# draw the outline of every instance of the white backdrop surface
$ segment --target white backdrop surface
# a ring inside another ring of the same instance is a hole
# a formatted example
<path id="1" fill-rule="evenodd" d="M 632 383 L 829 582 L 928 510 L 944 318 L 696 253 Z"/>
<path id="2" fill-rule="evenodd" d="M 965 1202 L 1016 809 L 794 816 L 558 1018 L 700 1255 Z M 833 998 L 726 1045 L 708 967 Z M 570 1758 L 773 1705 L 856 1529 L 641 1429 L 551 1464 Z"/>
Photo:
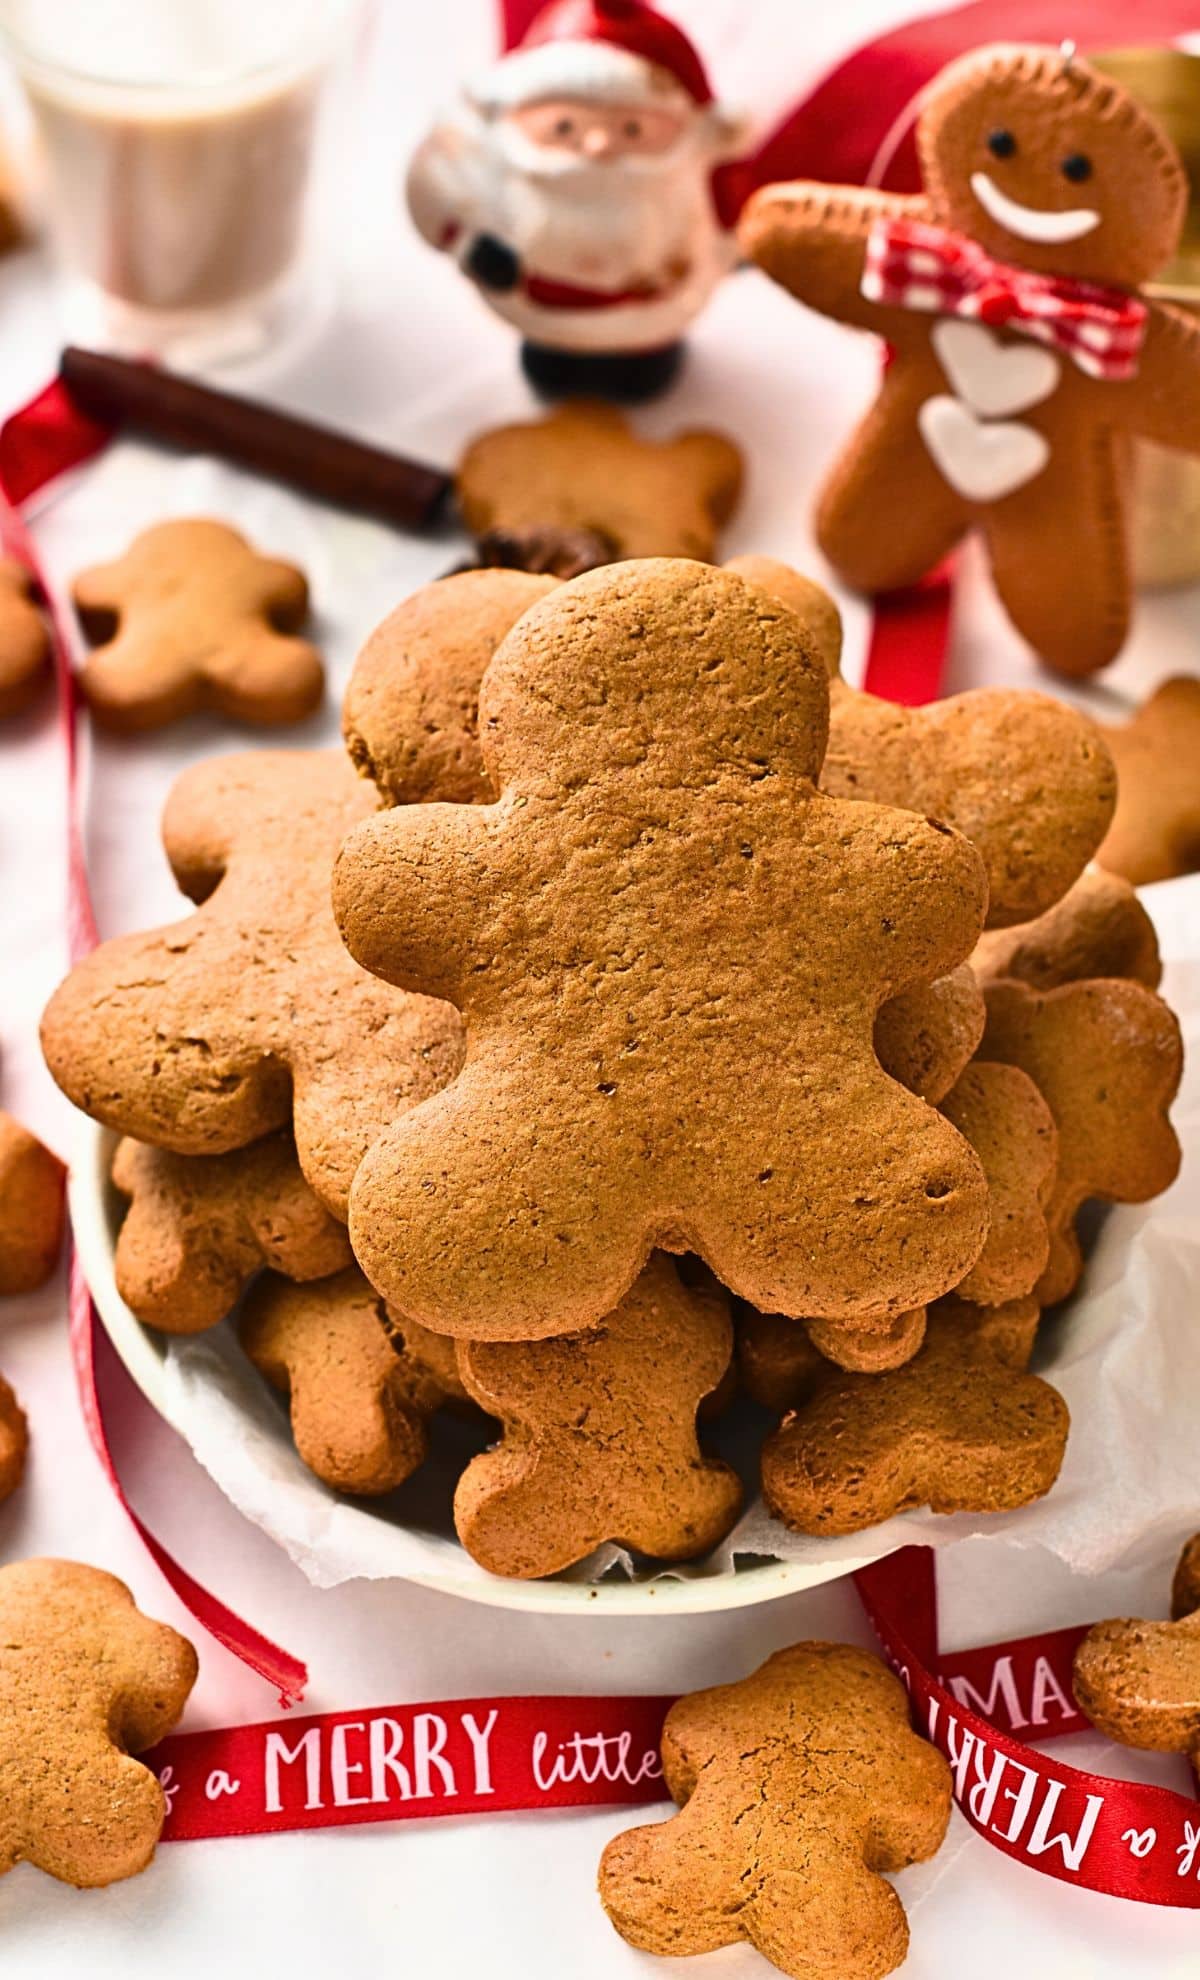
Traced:
<path id="1" fill-rule="evenodd" d="M 657 1964 L 623 1946 L 593 1896 L 596 1859 L 627 1816 L 607 1812 L 439 1821 L 165 1847 L 147 1875 L 103 1893 L 73 1894 L 24 1866 L 0 1882 L 0 1959 L 20 1980 L 253 1974 L 269 1963 L 295 1977 L 395 1969 L 425 1979 L 648 1980 Z M 663 1691 L 728 1679 L 801 1635 L 870 1639 L 848 1585 L 725 1615 L 627 1620 L 502 1614 L 401 1585 L 356 1583 L 320 1592 L 226 1503 L 183 1446 L 122 1387 L 112 1389 L 111 1422 L 134 1503 L 190 1569 L 310 1664 L 309 1709 L 526 1691 Z M 453 0 L 434 11 L 384 0 L 360 101 L 336 315 L 309 347 L 239 383 L 377 438 L 449 461 L 470 431 L 527 405 L 506 333 L 482 312 L 452 269 L 420 249 L 396 211 L 397 171 L 431 109 L 491 47 L 488 0 Z M 751 461 L 747 501 L 728 543 L 806 560 L 808 499 L 829 453 L 873 387 L 871 346 L 804 313 L 751 272 L 732 278 L 698 328 L 685 381 L 649 424 L 713 421 L 741 437 Z M 363 635 L 402 594 L 452 562 L 456 544 L 400 538 L 215 467 L 121 444 L 41 512 L 37 537 L 59 579 L 165 513 L 223 512 L 310 571 L 335 692 Z M 898 1880 L 914 1928 L 908 1980 L 1012 1976 L 1182 1976 L 1200 1973 L 1200 1919 L 1073 1892 L 1010 1863 L 955 1819 L 940 1858 Z M 72 1124 L 36 1053 L 36 1017 L 64 967 L 62 762 L 51 710 L 44 707 L 0 737 L 0 1100 L 66 1153 Z M 59 1552 L 121 1573 L 150 1612 L 189 1627 L 106 1486 L 81 1426 L 66 1349 L 62 1278 L 0 1314 L 0 1363 L 31 1415 L 34 1454 L 24 1489 L 0 1511 L 0 1559 Z M 956 1647 L 1108 1613 L 1162 1613 L 1174 1548 L 1200 1521 L 1200 1478 L 1190 1479 L 1150 1554 L 1093 1578 L 1072 1577 L 1038 1548 L 971 1540 L 941 1554 L 943 1641 Z M 156 836 L 164 793 L 183 764 L 246 739 L 219 724 L 194 724 L 151 742 L 101 742 L 91 765 L 89 853 L 102 932 L 115 933 L 180 911 Z M 756 105 L 777 104 L 902 11 L 893 0 L 847 0 L 835 10 L 776 0 L 692 0 L 686 8 L 726 93 Z M 61 335 L 54 278 L 36 252 L 0 265 L 0 411 L 8 411 L 49 376 Z M 1181 590 L 1146 602 L 1129 652 L 1082 700 L 1101 713 L 1196 661 L 1200 594 Z M 950 686 L 1036 679 L 968 560 L 951 664 Z M 196 1727 L 271 1716 L 271 1692 L 201 1634 L 201 1675 L 185 1724 Z M 1060 1750 L 1079 1765 L 1181 1782 L 1179 1770 L 1081 1738 Z M 768 1971 L 748 1949 L 732 1949 L 678 1973 L 746 1980 Z M 861 665 L 865 615 L 846 600 L 850 675 Z M 333 741 L 337 722 L 329 711 L 289 740 Z"/>

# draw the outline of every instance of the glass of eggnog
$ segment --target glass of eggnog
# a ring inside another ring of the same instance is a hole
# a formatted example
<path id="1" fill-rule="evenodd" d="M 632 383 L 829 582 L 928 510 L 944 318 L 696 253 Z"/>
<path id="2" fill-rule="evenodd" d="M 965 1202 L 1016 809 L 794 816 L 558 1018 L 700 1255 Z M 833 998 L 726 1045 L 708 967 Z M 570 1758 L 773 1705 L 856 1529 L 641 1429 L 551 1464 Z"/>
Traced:
<path id="1" fill-rule="evenodd" d="M 0 0 L 0 38 L 14 61 L 32 111 L 35 152 L 52 243 L 68 282 L 67 329 L 114 347 L 210 362 L 249 357 L 280 342 L 312 303 L 322 171 L 340 79 L 362 22 L 362 0 Z"/>

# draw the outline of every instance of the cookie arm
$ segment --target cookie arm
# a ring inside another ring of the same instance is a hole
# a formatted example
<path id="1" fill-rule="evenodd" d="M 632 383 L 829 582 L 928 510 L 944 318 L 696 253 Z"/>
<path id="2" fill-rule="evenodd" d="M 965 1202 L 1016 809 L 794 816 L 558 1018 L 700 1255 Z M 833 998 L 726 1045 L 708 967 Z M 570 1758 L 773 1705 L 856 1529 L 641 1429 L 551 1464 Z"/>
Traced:
<path id="1" fill-rule="evenodd" d="M 1130 383 L 1128 425 L 1142 437 L 1180 451 L 1200 453 L 1200 320 L 1170 305 L 1155 305 L 1151 307 L 1146 337 L 1139 357 L 1136 379 Z"/>
<path id="2" fill-rule="evenodd" d="M 462 990 L 480 959 L 476 952 L 489 878 L 489 807 L 436 804 L 397 808 L 366 820 L 344 841 L 333 869 L 333 907 L 342 936 L 353 958 L 373 974 L 406 989 L 460 1003 Z"/>
<path id="3" fill-rule="evenodd" d="M 796 182 L 765 187 L 752 197 L 739 225 L 742 248 L 769 276 L 807 306 L 843 323 L 877 332 L 897 347 L 928 338 L 928 316 L 870 301 L 861 292 L 867 237 L 877 218 L 926 220 L 928 203 L 921 197 L 903 198 L 869 189 Z"/>

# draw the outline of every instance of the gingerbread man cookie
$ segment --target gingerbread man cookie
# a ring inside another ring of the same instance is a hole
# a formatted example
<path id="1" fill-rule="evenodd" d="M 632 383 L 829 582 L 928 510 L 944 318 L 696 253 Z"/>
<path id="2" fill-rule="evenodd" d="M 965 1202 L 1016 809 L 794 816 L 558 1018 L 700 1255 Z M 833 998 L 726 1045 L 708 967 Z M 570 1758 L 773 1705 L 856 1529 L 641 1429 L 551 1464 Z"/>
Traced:
<path id="1" fill-rule="evenodd" d="M 182 922 L 108 941 L 76 967 L 52 998 L 42 1021 L 42 1044 L 52 1074 L 77 1107 L 122 1133 L 184 1155 L 224 1154 L 292 1122 L 301 1170 L 320 1200 L 344 1222 L 353 1173 L 365 1147 L 402 1108 L 432 1093 L 458 1070 L 462 1051 L 461 1021 L 447 1005 L 390 990 L 352 962 L 339 937 L 328 898 L 331 863 L 344 834 L 373 809 L 374 797 L 341 752 L 258 751 L 201 762 L 178 779 L 164 812 L 164 842 L 176 879 L 199 910 Z"/>
<path id="2" fill-rule="evenodd" d="M 1050 1248 L 1048 1210 L 1056 1174 L 1057 1134 L 1051 1112 L 1033 1082 L 1015 1066 L 975 1062 L 967 1066 L 940 1104 L 940 1110 L 977 1152 L 988 1185 L 989 1223 L 987 1239 L 974 1265 L 955 1290 L 964 1299 L 990 1308 L 1031 1293 L 1045 1268 Z M 822 1355 L 848 1371 L 879 1372 L 904 1365 L 920 1349 L 926 1333 L 926 1312 L 920 1308 L 883 1326 L 864 1321 L 841 1323 L 809 1318 L 805 1323 L 812 1343 Z"/>
<path id="3" fill-rule="evenodd" d="M 1050 665 L 1068 674 L 1085 674 L 1109 662 L 1124 642 L 1130 609 L 1126 456 L 1131 435 L 1200 451 L 1200 325 L 1188 314 L 1141 291 L 1177 249 L 1187 204 L 1187 181 L 1180 159 L 1160 127 L 1133 97 L 1071 53 L 1047 47 L 996 45 L 975 50 L 949 66 L 923 96 L 916 134 L 925 192 L 915 196 L 803 183 L 766 187 L 749 201 L 740 229 L 746 252 L 791 294 L 825 315 L 884 337 L 893 354 L 878 398 L 832 473 L 817 509 L 817 539 L 840 576 L 863 592 L 912 584 L 939 562 L 972 527 L 983 532 L 998 594 L 1018 630 Z"/>
<path id="4" fill-rule="evenodd" d="M 840 610 L 832 596 L 823 586 L 782 561 L 757 553 L 748 553 L 729 560 L 724 567 L 742 577 L 749 583 L 777 598 L 796 614 L 812 638 L 826 666 L 831 682 L 839 677 L 843 647 L 843 628 Z"/>
<path id="5" fill-rule="evenodd" d="M 1182 1075 L 1182 1046 L 1178 1022 L 1165 1003 L 1142 984 L 1099 978 L 1040 992 L 1018 982 L 998 981 L 987 990 L 988 1020 L 980 1057 L 1019 1067 L 1032 1079 L 1048 1105 L 1057 1129 L 1057 1168 L 1046 1210 L 1051 1239 L 1049 1260 L 1035 1290 L 1042 1306 L 1054 1305 L 1071 1293 L 1082 1272 L 1082 1254 L 1075 1228 L 1076 1213 L 1088 1199 L 1130 1203 L 1145 1202 L 1169 1187 L 1178 1170 L 1181 1150 L 1166 1114 Z"/>
<path id="6" fill-rule="evenodd" d="M 0 719 L 21 713 L 35 700 L 47 676 L 51 645 L 45 622 L 33 599 L 33 580 L 18 560 L 0 556 Z M 3 232 L 2 210 L 0 206 L 0 237 Z"/>
<path id="7" fill-rule="evenodd" d="M 491 795 L 483 770 L 478 738 L 478 689 L 494 651 L 522 614 L 553 589 L 554 579 L 506 570 L 464 571 L 421 588 L 384 619 L 358 653 L 343 702 L 343 730 L 348 750 L 357 768 L 374 783 L 383 802 L 485 802 Z"/>
<path id="8" fill-rule="evenodd" d="M 990 928 L 1027 920 L 1056 903 L 1093 856 L 1112 818 L 1117 794 L 1115 770 L 1094 723 L 1055 699 L 1029 691 L 974 690 L 912 709 L 851 688 L 837 677 L 841 647 L 840 617 L 833 600 L 817 584 L 773 559 L 750 556 L 729 564 L 794 610 L 824 655 L 831 677 L 830 737 L 820 783 L 832 795 L 891 804 L 941 818 L 973 841 L 988 866 Z"/>
<path id="9" fill-rule="evenodd" d="M 925 1307 L 917 1307 L 883 1326 L 864 1326 L 812 1319 L 804 1323 L 811 1343 L 825 1359 L 845 1369 L 861 1372 L 879 1372 L 903 1365 L 919 1350 L 926 1332 L 927 1319 Z"/>
<path id="10" fill-rule="evenodd" d="M 1118 769 L 1119 793 L 1116 814 L 1097 855 L 1100 865 L 1138 886 L 1200 870 L 1200 679 L 1188 676 L 1166 680 L 1122 726 L 1103 725 L 1101 730 Z"/>
<path id="11" fill-rule="evenodd" d="M 291 1135 L 281 1131 L 243 1148 L 218 1156 L 181 1156 L 125 1137 L 117 1147 L 112 1168 L 112 1183 L 130 1201 L 115 1246 L 115 1278 L 122 1297 L 141 1320 L 170 1334 L 197 1333 L 215 1324 L 229 1312 L 256 1271 L 265 1265 L 298 1282 L 328 1277 L 353 1262 L 346 1230 L 318 1199 L 302 1176 Z"/>
<path id="12" fill-rule="evenodd" d="M 192 1645 L 172 1629 L 142 1616 L 122 1582 L 93 1567 L 49 1559 L 24 1561 L 0 1567 L 0 1760 L 5 1786 L 0 1809 L 0 1875 L 23 1860 L 78 1889 L 104 1886 L 142 1871 L 152 1859 L 166 1813 L 165 1793 L 153 1773 L 130 1756 L 153 1746 L 177 1724 L 195 1680 L 198 1665 Z"/>
<path id="13" fill-rule="evenodd" d="M 1032 691 L 976 689 L 912 710 L 834 683 L 831 688 L 830 741 L 819 782 L 828 794 L 909 808 L 945 821 L 970 839 L 986 862 L 989 884 L 988 926 L 994 928 L 1027 921 L 1053 905 L 1073 883 L 1097 849 L 1113 815 L 1118 785 L 1113 765 L 1094 723 L 1062 703 Z"/>
<path id="14" fill-rule="evenodd" d="M 724 1377 L 733 1347 L 728 1302 L 718 1290 L 684 1287 L 671 1260 L 656 1253 L 617 1307 L 595 1327 L 567 1337 L 522 1343 L 461 1342 L 458 1352 L 460 1374 L 471 1396 L 504 1426 L 500 1446 L 474 1459 L 458 1483 L 454 1508 L 458 1536 L 474 1558 L 496 1575 L 534 1577 L 558 1572 L 612 1540 L 655 1558 L 680 1561 L 705 1553 L 730 1530 L 741 1508 L 741 1483 L 729 1465 L 703 1455 L 696 1436 L 696 1410 Z"/>
<path id="15" fill-rule="evenodd" d="M 1074 1661 L 1073 1687 L 1078 1704 L 1101 1732 L 1116 1742 L 1136 1748 L 1186 1754 L 1195 1769 L 1200 1770 L 1200 1591 L 1197 1581 L 1198 1536 L 1193 1536 L 1181 1553 L 1172 1589 L 1172 1622 L 1113 1619 L 1094 1625 L 1079 1645 Z"/>
<path id="16" fill-rule="evenodd" d="M 764 1314 L 742 1300 L 735 1303 L 735 1353 L 740 1388 L 754 1402 L 780 1415 L 792 1408 L 808 1393 L 826 1364 L 804 1325 L 784 1316 Z"/>
<path id="17" fill-rule="evenodd" d="M 981 1305 L 995 1306 L 1032 1293 L 1047 1263 L 1051 1244 L 1046 1214 L 1056 1179 L 1058 1138 L 1053 1115 L 1036 1085 L 1018 1066 L 975 1061 L 942 1101 L 940 1110 L 977 1151 L 989 1186 L 989 1228 L 986 1243 L 972 1268 L 955 1290 L 960 1297 Z"/>
<path id="18" fill-rule="evenodd" d="M 65 1171 L 61 1162 L 25 1128 L 6 1113 L 0 1112 L 0 1297 L 35 1292 L 52 1275 L 61 1247 L 65 1214 L 64 1195 Z"/>
<path id="19" fill-rule="evenodd" d="M 952 1795 L 949 1769 L 943 1755 L 911 1730 L 905 1688 L 876 1657 L 856 1647 L 810 1642 L 779 1651 L 747 1679 L 686 1696 L 670 1709 L 663 1730 L 662 1757 L 667 1786 L 680 1811 L 669 1820 L 624 1832 L 607 1845 L 599 1868 L 600 1897 L 615 1928 L 631 1945 L 653 1954 L 689 1956 L 746 1941 L 793 1980 L 878 1980 L 904 1962 L 910 1934 L 901 1902 L 884 1875 L 934 1855 L 945 1835 Z"/>
<path id="20" fill-rule="evenodd" d="M 1065 1402 L 1046 1382 L 1018 1371 L 996 1353 L 994 1333 L 986 1323 L 977 1331 L 963 1302 L 952 1311 L 940 1303 L 929 1314 L 925 1340 L 918 1354 L 899 1368 L 883 1374 L 830 1373 L 768 1439 L 762 1454 L 763 1495 L 769 1510 L 791 1528 L 811 1534 L 844 1536 L 917 1506 L 928 1506 L 934 1513 L 985 1512 L 1018 1508 L 1047 1493 L 1059 1473 L 1070 1423 Z"/>
<path id="21" fill-rule="evenodd" d="M 316 1476 L 334 1489 L 373 1497 L 391 1491 L 415 1471 L 427 1454 L 427 1420 L 446 1402 L 448 1391 L 423 1353 L 424 1331 L 405 1323 L 394 1327 L 384 1307 L 356 1267 L 351 1266 L 330 1278 L 300 1285 L 269 1272 L 256 1281 L 247 1296 L 238 1328 L 243 1350 L 271 1385 L 289 1397 L 291 1425 L 298 1455 Z"/>
<path id="22" fill-rule="evenodd" d="M 974 1351 L 1006 1367 L 1020 1371 L 1027 1370 L 1036 1342 L 1041 1315 L 1038 1299 L 1032 1294 L 1021 1295 L 995 1306 L 985 1306 L 954 1293 L 934 1303 L 929 1313 L 934 1320 L 963 1330 Z"/>
<path id="23" fill-rule="evenodd" d="M 207 709 L 254 725 L 275 726 L 301 721 L 319 706 L 325 688 L 321 657 L 310 644 L 293 636 L 308 615 L 308 589 L 303 574 L 292 565 L 258 555 L 235 529 L 216 521 L 195 519 L 160 523 L 144 531 L 118 561 L 82 572 L 71 589 L 83 629 L 96 647 L 81 670 L 80 685 L 98 721 L 125 734 L 153 729 Z"/>
<path id="24" fill-rule="evenodd" d="M 0 1502 L 8 1498 L 20 1484 L 24 1474 L 29 1439 L 27 1421 L 13 1390 L 6 1380 L 0 1376 Z"/>
<path id="25" fill-rule="evenodd" d="M 390 614 L 369 638 L 356 660 L 343 705 L 343 729 L 351 758 L 387 804 L 436 801 L 484 803 L 495 796 L 484 768 L 478 732 L 478 698 L 481 681 L 494 652 L 522 614 L 551 590 L 551 580 L 508 571 L 463 572 L 420 589 Z M 916 985 L 882 1006 L 875 1026 L 875 1049 L 883 1067 L 911 1091 L 936 1104 L 974 1053 L 985 1022 L 982 997 L 969 967 L 963 965 L 934 983 Z M 777 590 L 780 572 L 809 603 L 805 624 L 818 643 L 840 633 L 840 620 L 830 597 L 786 566 L 750 556 L 729 565 L 754 581 L 754 569 L 763 568 Z"/>
<path id="26" fill-rule="evenodd" d="M 1163 974 L 1155 927 L 1130 883 L 1121 876 L 1090 866 L 1063 898 L 1036 920 L 1006 929 L 985 931 L 970 962 L 981 982 L 1015 977 L 1040 991 L 1095 977 L 1125 978 L 1156 989 Z"/>
<path id="27" fill-rule="evenodd" d="M 1177 1620 L 1200 1609 L 1200 1534 L 1195 1534 L 1184 1544 L 1173 1576 L 1171 1615 Z"/>
<path id="28" fill-rule="evenodd" d="M 982 1037 L 986 1016 L 982 992 L 969 964 L 964 964 L 931 983 L 916 985 L 885 1002 L 878 1014 L 874 1029 L 874 1049 L 884 1069 L 911 1092 L 936 1106 L 943 1099 L 970 1061 Z"/>
<path id="29" fill-rule="evenodd" d="M 709 561 L 715 556 L 718 528 L 731 517 L 741 490 L 744 466 L 739 449 L 723 435 L 708 431 L 688 432 L 664 443 L 642 439 L 617 409 L 597 400 L 566 402 L 538 421 L 501 427 L 480 435 L 466 450 L 457 473 L 458 502 L 467 528 L 478 537 L 494 530 L 546 529 L 594 532 L 608 547 L 609 560 L 672 556 Z"/>
<path id="30" fill-rule="evenodd" d="M 352 955 L 379 975 L 457 1003 L 472 1039 L 465 1070 L 449 1089 L 380 1138 L 357 1173 L 351 1200 L 351 1239 L 370 1280 L 402 1311 L 457 1337 L 540 1338 L 596 1323 L 623 1298 L 654 1247 L 696 1250 L 729 1288 L 764 1309 L 848 1319 L 867 1311 L 893 1317 L 952 1287 L 972 1265 L 985 1237 L 986 1187 L 974 1155 L 952 1128 L 884 1074 L 870 1046 L 875 1015 L 889 995 L 952 970 L 972 945 L 985 910 L 983 865 L 965 839 L 914 815 L 817 794 L 828 701 L 827 673 L 791 612 L 729 573 L 681 560 L 649 560 L 593 572 L 558 588 L 519 620 L 487 672 L 479 706 L 486 767 L 501 795 L 491 806 L 397 807 L 363 824 L 345 841 L 334 872 L 334 907 Z"/>

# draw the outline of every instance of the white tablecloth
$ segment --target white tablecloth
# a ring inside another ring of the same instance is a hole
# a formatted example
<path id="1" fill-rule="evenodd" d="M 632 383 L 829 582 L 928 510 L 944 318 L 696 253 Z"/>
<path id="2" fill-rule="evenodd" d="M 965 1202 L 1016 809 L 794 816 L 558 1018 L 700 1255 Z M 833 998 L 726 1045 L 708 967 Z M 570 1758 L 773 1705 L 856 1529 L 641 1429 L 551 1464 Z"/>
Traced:
<path id="1" fill-rule="evenodd" d="M 164 1847 L 149 1874 L 103 1893 L 76 1895 L 24 1866 L 0 1883 L 0 1942 L 5 1970 L 26 1980 L 248 1974 L 266 1966 L 294 1976 L 397 1970 L 420 1976 L 615 1980 L 656 1971 L 611 1932 L 593 1894 L 601 1846 L 628 1818 L 615 1811 L 451 1821 Z M 569 1621 L 485 1610 L 400 1585 L 355 1585 L 320 1594 L 229 1507 L 175 1438 L 121 1387 L 111 1397 L 114 1434 L 135 1504 L 190 1569 L 310 1664 L 310 1709 L 521 1691 L 663 1691 L 727 1679 L 805 1634 L 870 1640 L 848 1585 L 726 1616 Z M 360 116 L 353 225 L 345 230 L 338 315 L 315 344 L 247 385 L 373 436 L 448 460 L 472 429 L 525 405 L 509 342 L 449 268 L 418 247 L 394 207 L 398 167 L 430 109 L 490 47 L 487 0 L 459 0 L 418 20 L 406 0 L 385 0 Z M 876 361 L 869 344 L 805 314 L 755 273 L 732 278 L 697 330 L 685 382 L 650 424 L 705 420 L 728 426 L 748 447 L 750 490 L 728 544 L 807 559 L 807 504 L 822 464 L 873 387 Z M 163 513 L 223 509 L 270 549 L 298 556 L 311 572 L 335 688 L 343 682 L 362 635 L 401 595 L 451 562 L 456 545 L 399 538 L 215 468 L 122 444 L 41 513 L 37 534 L 56 575 L 117 550 L 134 529 Z M 913 1926 L 912 1980 L 1030 1976 L 1192 1975 L 1200 1968 L 1200 1920 L 1074 1892 L 1016 1866 L 971 1834 L 957 1816 L 939 1859 L 899 1880 Z M 52 714 L 45 708 L 0 736 L 0 1100 L 65 1152 L 72 1124 L 36 1052 L 37 1014 L 64 967 L 62 762 Z M 51 1552 L 96 1562 L 126 1577 L 148 1611 L 190 1628 L 105 1485 L 80 1421 L 66 1349 L 62 1278 L 37 1298 L 7 1303 L 0 1319 L 0 1364 L 28 1407 L 35 1442 L 26 1485 L 0 1512 L 0 1559 Z M 1093 1582 L 1071 1582 L 1040 1553 L 976 1542 L 942 1555 L 944 1641 L 953 1646 L 1127 1609 L 1162 1613 L 1172 1545 L 1200 1520 L 1197 1483 L 1180 1481 L 1181 1519 L 1159 1556 Z M 102 742 L 93 762 L 88 844 L 102 931 L 145 925 L 180 909 L 157 842 L 157 815 L 172 778 L 187 761 L 245 740 L 214 722 L 138 743 Z M 784 96 L 903 9 L 886 0 L 800 10 L 782 0 L 694 0 L 690 10 L 726 90 L 752 101 Z M 37 254 L 0 265 L 0 405 L 7 411 L 49 375 L 60 338 L 55 283 Z M 1190 662 L 1200 627 L 1200 596 L 1179 591 L 1147 602 L 1128 653 L 1083 699 L 1104 710 Z M 1034 666 L 1002 621 L 969 558 L 949 684 L 1034 680 Z M 195 1726 L 271 1716 L 271 1692 L 204 1636 L 200 1678 L 186 1723 Z M 1080 1765 L 1147 1775 L 1155 1765 L 1088 1737 L 1063 1750 Z M 754 1953 L 738 1948 L 682 1969 L 737 1980 L 766 1972 Z M 849 673 L 861 664 L 864 613 L 848 600 Z M 304 745 L 336 736 L 331 711 L 292 739 Z"/>

